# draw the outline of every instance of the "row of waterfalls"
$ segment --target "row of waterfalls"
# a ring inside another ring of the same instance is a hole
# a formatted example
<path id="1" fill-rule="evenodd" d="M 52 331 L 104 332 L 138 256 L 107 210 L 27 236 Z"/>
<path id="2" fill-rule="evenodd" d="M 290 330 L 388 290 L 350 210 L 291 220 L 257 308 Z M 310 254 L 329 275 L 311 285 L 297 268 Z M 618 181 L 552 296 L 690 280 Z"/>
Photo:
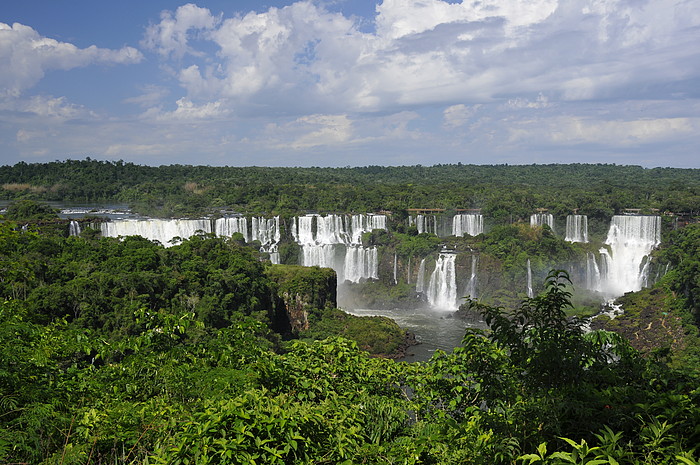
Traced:
<path id="1" fill-rule="evenodd" d="M 331 214 L 323 216 L 314 214 L 289 218 L 283 221 L 278 217 L 271 218 L 238 216 L 214 219 L 169 219 L 121 220 L 99 223 L 102 235 L 112 237 L 136 235 L 158 241 L 167 246 L 201 232 L 229 237 L 239 233 L 246 242 L 257 241 L 262 251 L 268 253 L 273 263 L 280 263 L 279 245 L 283 234 L 299 246 L 299 264 L 305 266 L 318 266 L 334 268 L 340 282 L 348 281 L 356 283 L 371 279 L 378 279 L 381 254 L 377 247 L 363 245 L 363 235 L 374 230 L 387 230 L 387 216 L 380 214 Z M 605 245 L 596 253 L 588 252 L 584 261 L 578 268 L 582 270 L 578 285 L 609 299 L 640 288 L 647 284 L 649 272 L 649 254 L 660 242 L 661 220 L 659 216 L 633 216 L 621 215 L 612 217 Z M 474 253 L 462 263 L 459 274 L 456 265 L 458 253 L 444 250 L 435 256 L 416 260 L 404 267 L 407 283 L 415 282 L 416 292 L 420 293 L 433 308 L 455 309 L 461 297 L 465 295 L 479 296 L 479 255 Z M 483 232 L 483 217 L 479 214 L 457 214 L 451 220 L 452 236 L 477 235 Z M 565 241 L 588 243 L 587 219 L 585 215 L 568 215 Z M 409 222 L 421 232 L 440 234 L 445 225 L 439 225 L 436 216 L 411 216 Z M 530 297 L 534 295 L 531 263 L 528 259 L 523 272 L 523 293 Z M 547 225 L 553 229 L 554 222 L 551 214 L 539 213 L 531 217 L 531 226 Z M 393 284 L 399 283 L 399 261 L 395 253 L 384 262 L 393 262 Z M 80 224 L 71 221 L 70 234 L 80 234 Z"/>

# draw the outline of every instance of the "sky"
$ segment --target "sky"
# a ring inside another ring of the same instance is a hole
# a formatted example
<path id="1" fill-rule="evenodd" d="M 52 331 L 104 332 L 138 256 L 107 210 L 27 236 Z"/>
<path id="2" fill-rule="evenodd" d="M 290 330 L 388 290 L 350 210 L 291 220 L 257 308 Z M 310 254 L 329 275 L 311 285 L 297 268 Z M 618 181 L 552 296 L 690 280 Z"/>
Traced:
<path id="1" fill-rule="evenodd" d="M 4 2 L 0 7 L 0 164 L 32 163 L 71 159 L 121 160 L 145 165 L 278 166 L 354 166 L 383 165 L 608 163 L 654 167 L 700 168 L 700 1 L 694 0 L 386 0 L 379 2 L 353 0 L 282 1 L 209 0 L 187 3 L 159 0 L 26 0 Z"/>

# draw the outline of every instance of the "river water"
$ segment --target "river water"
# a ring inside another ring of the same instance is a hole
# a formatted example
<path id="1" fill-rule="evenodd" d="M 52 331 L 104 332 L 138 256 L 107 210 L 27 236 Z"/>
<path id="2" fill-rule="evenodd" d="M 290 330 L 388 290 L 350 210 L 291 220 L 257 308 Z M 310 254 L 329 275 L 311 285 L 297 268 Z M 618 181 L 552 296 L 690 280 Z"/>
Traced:
<path id="1" fill-rule="evenodd" d="M 393 319 L 399 326 L 408 331 L 414 333 L 419 344 L 408 348 L 405 357 L 398 360 L 407 362 L 426 361 L 439 349 L 448 352 L 460 345 L 467 327 L 474 327 L 485 328 L 485 323 L 472 324 L 454 316 L 454 312 L 447 310 L 439 310 L 427 308 L 417 309 L 391 309 L 387 310 L 365 309 L 343 309 L 348 313 L 359 316 L 383 316 Z"/>

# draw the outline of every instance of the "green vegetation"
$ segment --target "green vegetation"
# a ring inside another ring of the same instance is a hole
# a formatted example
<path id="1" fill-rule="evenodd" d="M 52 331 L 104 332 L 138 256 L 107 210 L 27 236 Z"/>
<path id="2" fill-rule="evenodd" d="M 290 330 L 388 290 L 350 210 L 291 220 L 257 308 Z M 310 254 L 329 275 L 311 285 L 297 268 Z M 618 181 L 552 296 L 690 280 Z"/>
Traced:
<path id="1" fill-rule="evenodd" d="M 242 213 L 290 215 L 306 211 L 331 212 L 369 212 L 391 210 L 398 213 L 408 208 L 482 208 L 484 215 L 497 225 L 528 218 L 535 208 L 547 208 L 558 217 L 578 209 L 581 214 L 586 214 L 593 234 L 603 234 L 611 215 L 625 208 L 697 213 L 700 202 L 700 170 L 608 165 L 536 165 L 508 166 L 453 165 L 343 168 L 296 168 L 173 166 L 148 167 L 121 162 L 105 162 L 88 159 L 40 164 L 19 163 L 13 166 L 0 166 L 0 198 L 11 199 L 24 198 L 81 202 L 120 202 L 129 204 L 142 213 L 163 217 L 199 213 L 212 209 L 230 208 Z"/>
<path id="2" fill-rule="evenodd" d="M 405 334 L 386 319 L 360 319 L 331 308 L 334 296 L 321 292 L 332 275 L 324 269 L 265 266 L 253 251 L 232 240 L 198 235 L 168 249 L 141 238 L 110 239 L 48 236 L 17 229 L 12 222 L 2 222 L 0 234 L 0 463 L 78 464 L 283 463 L 451 464 L 455 463 L 698 464 L 700 392 L 691 357 L 672 359 L 673 344 L 645 359 L 622 336 L 602 331 L 583 333 L 581 321 L 565 316 L 572 303 L 566 273 L 550 273 L 540 296 L 523 300 L 513 313 L 472 300 L 469 305 L 492 325 L 489 333 L 469 329 L 461 346 L 450 353 L 438 352 L 429 362 L 407 364 L 370 356 L 363 349 L 369 340 L 377 352 L 391 351 Z M 271 329 L 283 313 L 271 296 L 284 294 L 300 296 L 312 325 L 299 333 L 301 340 L 285 342 Z M 674 302 L 692 324 L 697 268 L 690 266 L 685 277 L 672 272 L 658 285 L 677 293 Z M 689 266 L 695 259 L 682 248 L 697 246 L 697 229 L 689 226 L 663 254 Z M 313 341 L 328 334 L 357 338 L 360 343 L 337 337 Z"/>
<path id="3" fill-rule="evenodd" d="M 699 204 L 697 170 L 652 170 L 617 166 L 474 167 L 460 166 L 324 169 L 153 167 L 89 161 L 0 167 L 5 198 L 143 201 L 143 207 L 166 213 L 225 206 L 248 212 L 367 211 L 389 208 L 397 211 L 392 231 L 368 233 L 362 240 L 383 250 L 382 279 L 364 286 L 366 299 L 380 299 L 386 288 L 407 302 L 416 297 L 405 277 L 425 257 L 428 264 L 442 246 L 458 251 L 457 268 L 468 269 L 472 254 L 478 254 L 484 297 L 464 305 L 490 323 L 490 331 L 467 330 L 462 345 L 449 353 L 437 352 L 429 362 L 408 364 L 369 355 L 399 351 L 406 334 L 388 319 L 354 317 L 335 308 L 335 275 L 327 269 L 269 265 L 239 237 L 228 239 L 198 234 L 168 249 L 139 237 L 104 239 L 93 233 L 73 238 L 56 229 L 23 230 L 13 221 L 0 221 L 0 463 L 73 464 L 342 464 L 700 464 L 700 360 L 698 338 L 700 290 L 700 225 L 665 232 L 663 247 L 655 252 L 652 267 L 664 276 L 653 288 L 624 296 L 625 315 L 602 323 L 612 331 L 583 332 L 583 321 L 568 316 L 575 305 L 567 272 L 549 272 L 534 298 L 522 297 L 525 260 L 530 259 L 534 277 L 543 277 L 552 261 L 566 262 L 592 251 L 593 245 L 567 244 L 547 230 L 517 223 L 540 205 L 560 214 L 579 207 L 595 221 L 628 206 L 692 211 Z M 429 204 L 436 207 L 479 206 L 499 224 L 479 237 L 438 239 L 399 224 L 405 208 Z M 17 220 L 48 221 L 34 202 L 20 202 L 7 211 Z M 281 254 L 293 261 L 299 252 L 293 245 L 281 244 Z M 397 257 L 399 283 L 391 286 L 394 253 Z"/>

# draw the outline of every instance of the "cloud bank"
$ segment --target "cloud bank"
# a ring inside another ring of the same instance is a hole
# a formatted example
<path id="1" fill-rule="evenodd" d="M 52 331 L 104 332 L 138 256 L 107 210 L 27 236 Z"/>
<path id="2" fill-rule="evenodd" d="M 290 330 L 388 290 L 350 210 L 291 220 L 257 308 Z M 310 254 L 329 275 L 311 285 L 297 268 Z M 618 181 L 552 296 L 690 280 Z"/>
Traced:
<path id="1" fill-rule="evenodd" d="M 665 143 L 677 166 L 699 166 L 688 149 L 697 145 L 700 122 L 698 87 L 700 76 L 700 3 L 689 0 L 464 0 L 458 3 L 439 0 L 384 0 L 370 18 L 352 16 L 318 2 L 302 1 L 260 12 L 220 13 L 192 3 L 161 13 L 160 18 L 146 27 L 138 50 L 129 46 L 116 50 L 89 47 L 84 49 L 43 37 L 29 26 L 0 24 L 0 61 L 12 63 L 11 72 L 0 74 L 0 96 L 17 99 L 33 87 L 51 69 L 64 70 L 96 64 L 128 65 L 147 59 L 159 63 L 161 75 L 138 83 L 141 93 L 124 100 L 139 109 L 132 119 L 118 122 L 125 141 L 113 140 L 105 155 L 127 157 L 137 148 L 150 157 L 160 150 L 175 149 L 171 156 L 181 161 L 193 150 L 205 154 L 212 163 L 246 164 L 256 160 L 274 164 L 318 164 L 318 151 L 323 148 L 352 155 L 353 164 L 382 163 L 380 155 L 385 153 L 387 162 L 543 162 L 600 161 L 635 162 L 635 150 L 651 161 Z M 209 135 L 197 145 L 186 140 L 203 132 Z M 13 109 L 30 111 L 27 101 Z M 152 124 L 150 133 L 135 127 Z M 63 101 L 67 110 L 83 111 Z M 101 128 L 106 137 L 113 131 L 107 126 Z M 295 154 L 285 159 L 284 149 Z"/>

